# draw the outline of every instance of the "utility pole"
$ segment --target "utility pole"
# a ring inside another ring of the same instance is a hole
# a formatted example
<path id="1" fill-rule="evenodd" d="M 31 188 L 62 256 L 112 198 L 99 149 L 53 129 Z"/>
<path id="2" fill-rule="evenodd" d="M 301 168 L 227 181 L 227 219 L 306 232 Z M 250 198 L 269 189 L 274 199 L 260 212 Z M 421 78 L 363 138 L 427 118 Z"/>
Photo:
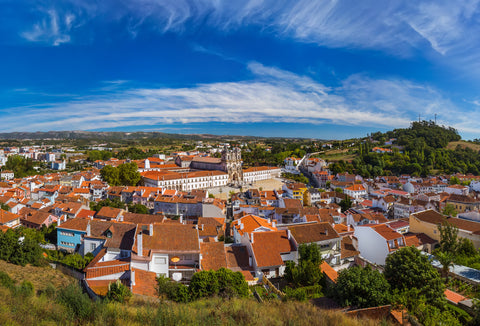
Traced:
<path id="1" fill-rule="evenodd" d="M 419 124 L 421 121 L 421 116 L 419 112 Z"/>
<path id="2" fill-rule="evenodd" d="M 437 121 L 437 114 L 436 113 L 434 114 L 435 120 L 435 126 L 437 123 L 436 124 Z"/>

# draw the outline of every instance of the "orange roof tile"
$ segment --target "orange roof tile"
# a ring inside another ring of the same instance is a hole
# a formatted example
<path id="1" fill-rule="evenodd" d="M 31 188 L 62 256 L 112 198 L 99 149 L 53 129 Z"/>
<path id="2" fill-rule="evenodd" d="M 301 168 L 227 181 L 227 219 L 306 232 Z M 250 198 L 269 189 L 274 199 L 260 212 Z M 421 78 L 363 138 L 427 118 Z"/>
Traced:
<path id="1" fill-rule="evenodd" d="M 447 300 L 456 304 L 457 304 L 461 301 L 466 300 L 467 298 L 458 293 L 452 291 L 448 289 L 445 289 L 444 293 L 446 297 Z"/>
<path id="2" fill-rule="evenodd" d="M 263 232 L 255 232 L 251 233 L 253 236 L 253 241 L 252 246 L 257 264 L 257 267 L 267 267 L 283 265 L 281 254 L 290 252 L 295 250 L 289 238 L 286 229 L 281 231 Z"/>
<path id="3" fill-rule="evenodd" d="M 321 271 L 331 280 L 336 283 L 336 279 L 338 278 L 338 274 L 329 264 L 324 261 L 323 261 L 320 266 Z"/>

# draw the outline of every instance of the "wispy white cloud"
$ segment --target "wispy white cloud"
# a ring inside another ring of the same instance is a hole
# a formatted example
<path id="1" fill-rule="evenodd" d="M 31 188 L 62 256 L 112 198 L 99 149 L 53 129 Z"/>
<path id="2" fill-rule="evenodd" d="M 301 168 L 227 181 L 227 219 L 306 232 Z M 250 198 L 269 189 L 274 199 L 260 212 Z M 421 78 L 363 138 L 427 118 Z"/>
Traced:
<path id="1" fill-rule="evenodd" d="M 49 9 L 37 8 L 43 17 L 32 23 L 31 27 L 20 34 L 29 41 L 58 45 L 72 41 L 72 36 L 81 26 L 89 30 L 88 36 L 111 23 L 121 24 L 132 38 L 143 32 L 164 32 L 190 33 L 205 28 L 213 28 L 225 34 L 245 27 L 256 27 L 259 32 L 335 48 L 358 48 L 385 51 L 396 56 L 408 56 L 424 52 L 427 56 L 432 55 L 447 64 L 453 59 L 455 65 L 479 68 L 480 41 L 479 0 L 464 0 L 384 1 L 370 0 L 358 1 L 336 0 L 317 1 L 307 0 L 251 0 L 247 1 L 187 0 L 170 1 L 166 0 L 106 0 L 99 2 L 84 0 L 67 0 Z"/>
<path id="2" fill-rule="evenodd" d="M 75 17 L 73 14 L 68 13 L 60 17 L 58 13 L 55 9 L 50 9 L 45 12 L 46 16 L 41 21 L 34 24 L 31 30 L 25 31 L 21 34 L 24 38 L 30 41 L 35 42 L 48 43 L 54 46 L 57 46 L 63 43 L 68 43 L 71 39 L 69 33 L 72 27 Z"/>
<path id="3" fill-rule="evenodd" d="M 435 91 L 424 86 L 401 80 L 376 80 L 360 75 L 350 76 L 340 87 L 330 88 L 308 77 L 253 62 L 248 65 L 255 78 L 240 82 L 226 82 L 202 84 L 187 88 L 131 88 L 121 91 L 106 92 L 102 94 L 76 98 L 58 102 L 18 108 L 11 108 L 3 112 L 2 123 L 9 130 L 37 130 L 131 128 L 148 125 L 155 126 L 174 124 L 186 127 L 191 123 L 226 122 L 231 123 L 274 123 L 278 122 L 319 124 L 330 123 L 347 126 L 382 127 L 404 127 L 422 111 L 439 108 L 454 109 L 452 105 Z"/>

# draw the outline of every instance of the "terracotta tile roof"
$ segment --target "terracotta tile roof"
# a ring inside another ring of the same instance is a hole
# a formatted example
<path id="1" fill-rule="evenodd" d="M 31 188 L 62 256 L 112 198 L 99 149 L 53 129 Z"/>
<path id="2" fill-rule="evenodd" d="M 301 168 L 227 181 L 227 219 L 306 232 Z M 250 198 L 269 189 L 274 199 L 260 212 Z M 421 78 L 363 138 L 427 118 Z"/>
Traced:
<path id="1" fill-rule="evenodd" d="M 105 296 L 108 292 L 109 284 L 114 282 L 115 284 L 116 280 L 86 280 L 87 283 L 90 289 L 96 294 L 100 296 Z"/>
<path id="2" fill-rule="evenodd" d="M 227 265 L 228 268 L 234 271 L 243 270 L 250 270 L 251 268 L 249 265 L 249 255 L 246 246 L 236 245 L 224 246 Z"/>
<path id="3" fill-rule="evenodd" d="M 381 236 L 387 241 L 396 239 L 404 237 L 402 235 L 391 228 L 384 224 L 375 224 L 377 225 L 358 226 L 361 227 L 370 227 L 373 229 Z"/>
<path id="4" fill-rule="evenodd" d="M 324 261 L 323 261 L 320 266 L 320 269 L 329 279 L 335 283 L 336 283 L 336 279 L 338 278 L 338 274 L 329 264 Z"/>
<path id="5" fill-rule="evenodd" d="M 298 199 L 290 199 L 286 198 L 284 199 L 283 199 L 285 206 L 285 208 L 290 209 L 294 208 L 301 209 L 303 208 L 302 202 Z"/>
<path id="6" fill-rule="evenodd" d="M 241 236 L 245 233 L 250 233 L 261 227 L 269 229 L 273 231 L 278 230 L 270 224 L 267 220 L 262 218 L 254 215 L 247 215 L 232 222 L 231 227 L 236 229 Z M 241 225 L 244 225 L 242 230 Z"/>
<path id="7" fill-rule="evenodd" d="M 132 223 L 141 224 L 161 223 L 163 222 L 165 217 L 162 215 L 140 214 L 136 213 L 125 212 L 123 216 L 123 221 Z"/>
<path id="8" fill-rule="evenodd" d="M 97 212 L 95 211 L 84 209 L 83 209 L 77 214 L 77 218 L 90 218 L 94 216 Z"/>
<path id="9" fill-rule="evenodd" d="M 458 293 L 452 291 L 448 289 L 445 289 L 444 293 L 447 300 L 455 304 L 457 304 L 461 301 L 463 301 L 467 299 L 467 298 Z"/>
<path id="10" fill-rule="evenodd" d="M 472 197 L 464 195 L 453 194 L 452 193 L 446 201 L 449 202 L 469 203 L 474 204 L 478 204 L 479 202 L 478 200 Z"/>
<path id="11" fill-rule="evenodd" d="M 53 222 L 57 220 L 57 217 L 53 216 L 47 212 L 38 211 L 30 209 L 29 208 L 29 212 L 21 210 L 25 213 L 21 217 L 22 224 L 24 223 L 23 221 L 34 224 L 40 227 L 41 225 L 45 223 L 50 216 L 51 216 Z"/>
<path id="12" fill-rule="evenodd" d="M 132 285 L 132 293 L 142 295 L 158 298 L 158 294 L 156 288 L 157 284 L 156 279 L 156 273 L 143 270 L 134 268 L 130 269 L 135 273 L 135 285 Z"/>
<path id="13" fill-rule="evenodd" d="M 350 230 L 347 225 L 343 224 L 339 223 L 341 224 L 335 224 L 334 227 L 335 231 L 340 235 L 344 233 L 348 233 L 349 232 L 353 233 L 354 229 L 351 227 L 350 226 Z"/>
<path id="14" fill-rule="evenodd" d="M 88 279 L 102 277 L 115 274 L 124 272 L 130 270 L 130 262 L 121 260 L 112 260 L 114 261 L 101 262 L 103 263 L 98 262 L 93 265 L 89 264 L 85 269 L 86 274 L 85 278 Z"/>
<path id="15" fill-rule="evenodd" d="M 258 267 L 266 267 L 283 265 L 283 261 L 281 255 L 283 253 L 288 253 L 295 250 L 291 242 L 288 237 L 288 234 L 286 230 L 281 231 L 263 232 L 253 232 L 254 238 L 252 245 L 252 247 Z"/>
<path id="16" fill-rule="evenodd" d="M 295 226 L 289 226 L 288 229 L 290 230 L 293 237 L 298 244 L 310 243 L 324 241 L 334 239 L 340 237 L 330 223 L 325 222 L 316 223 L 306 224 Z"/>
<path id="17" fill-rule="evenodd" d="M 16 219 L 20 219 L 20 215 L 14 214 L 10 212 L 6 211 L 0 209 L 0 224 L 5 224 Z"/>
<path id="18" fill-rule="evenodd" d="M 360 252 L 355 249 L 352 238 L 348 236 L 346 236 L 342 238 L 341 245 L 341 259 L 349 258 L 352 257 L 356 256 L 360 254 Z"/>
<path id="19" fill-rule="evenodd" d="M 116 208 L 105 206 L 98 211 L 95 217 L 98 218 L 111 219 L 115 219 L 120 215 L 121 215 L 124 210 L 119 208 Z"/>
<path id="20" fill-rule="evenodd" d="M 225 251 L 223 242 L 213 242 L 209 243 L 200 243 L 200 250 L 202 255 L 202 259 L 201 264 L 203 270 L 217 270 L 223 267 L 227 268 L 227 263 Z"/>
<path id="21" fill-rule="evenodd" d="M 401 220 L 396 220 L 398 221 L 389 222 L 388 224 L 391 228 L 396 229 L 397 229 L 409 226 L 409 221 Z"/>
<path id="22" fill-rule="evenodd" d="M 365 191 L 365 187 L 364 189 L 363 185 L 359 184 L 355 184 L 349 187 L 345 188 L 345 190 L 354 191 Z"/>
<path id="23" fill-rule="evenodd" d="M 444 215 L 437 212 L 433 210 L 426 210 L 424 211 L 423 211 L 411 214 L 414 217 L 424 222 L 437 225 L 437 224 L 441 224 L 446 221 L 446 219 Z"/>
<path id="24" fill-rule="evenodd" d="M 452 217 L 447 219 L 448 223 L 452 224 L 458 228 L 458 229 L 463 230 L 469 231 L 475 234 L 480 234 L 480 222 L 476 222 L 458 218 L 457 218 Z"/>
<path id="25" fill-rule="evenodd" d="M 249 282 L 250 281 L 254 281 L 254 278 L 251 272 L 247 270 L 240 270 L 242 271 L 238 271 L 244 276 L 245 280 L 245 281 Z"/>
<path id="26" fill-rule="evenodd" d="M 145 230 L 143 232 L 141 226 L 137 227 L 137 234 L 135 237 L 135 243 L 132 250 L 137 254 L 137 235 L 142 231 L 143 242 L 143 255 L 148 256 L 150 250 L 160 252 L 189 252 L 200 253 L 200 245 L 198 235 L 198 230 L 191 225 L 186 225 L 178 223 L 170 223 L 166 224 L 153 224 L 153 235 L 149 235 L 149 225 L 145 226 Z"/>

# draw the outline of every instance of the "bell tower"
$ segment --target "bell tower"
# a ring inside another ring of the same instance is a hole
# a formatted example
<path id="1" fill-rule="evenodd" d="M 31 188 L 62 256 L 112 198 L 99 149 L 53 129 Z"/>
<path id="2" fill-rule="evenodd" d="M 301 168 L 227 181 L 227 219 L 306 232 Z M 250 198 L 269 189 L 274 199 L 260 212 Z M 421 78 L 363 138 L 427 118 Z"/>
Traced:
<path id="1" fill-rule="evenodd" d="M 241 151 L 239 148 L 235 148 L 232 150 L 228 150 L 225 146 L 222 152 L 222 165 L 223 169 L 228 175 L 228 183 L 235 186 L 243 186 L 243 170 L 242 168 L 243 162 L 241 158 Z"/>

